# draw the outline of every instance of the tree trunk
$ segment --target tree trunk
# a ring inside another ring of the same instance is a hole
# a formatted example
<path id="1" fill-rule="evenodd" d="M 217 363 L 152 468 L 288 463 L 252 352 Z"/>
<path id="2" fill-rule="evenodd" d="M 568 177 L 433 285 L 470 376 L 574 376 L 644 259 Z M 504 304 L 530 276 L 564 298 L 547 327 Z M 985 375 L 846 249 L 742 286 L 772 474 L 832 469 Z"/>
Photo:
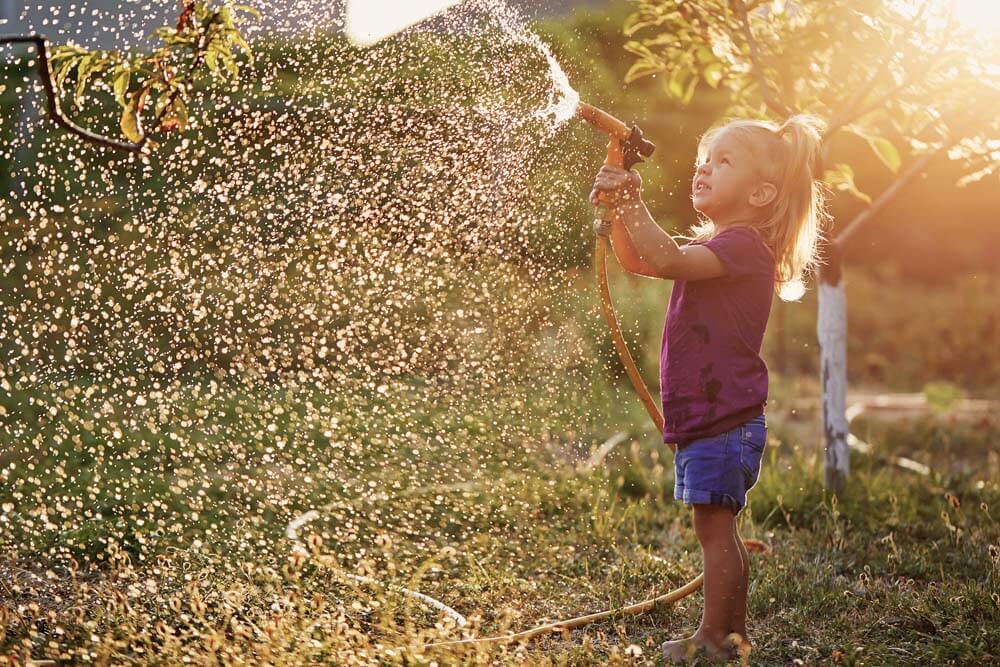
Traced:
<path id="1" fill-rule="evenodd" d="M 840 246 L 834 241 L 827 246 L 827 263 L 820 272 L 817 332 L 820 349 L 820 371 L 822 406 L 822 424 L 825 453 L 825 486 L 834 493 L 842 496 L 849 470 L 848 427 L 846 412 L 847 365 L 846 352 L 847 323 L 846 300 L 842 270 Z"/>

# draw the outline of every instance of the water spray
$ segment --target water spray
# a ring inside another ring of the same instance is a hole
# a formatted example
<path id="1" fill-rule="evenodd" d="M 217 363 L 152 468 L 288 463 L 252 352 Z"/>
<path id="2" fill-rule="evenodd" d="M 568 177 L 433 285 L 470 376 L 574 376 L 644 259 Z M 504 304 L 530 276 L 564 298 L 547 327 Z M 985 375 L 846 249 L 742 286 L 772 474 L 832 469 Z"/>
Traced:
<path id="1" fill-rule="evenodd" d="M 547 45 L 535 35 L 504 23 L 506 29 L 519 41 L 536 47 L 548 62 L 553 86 L 548 105 L 537 113 L 535 117 L 551 122 L 555 128 L 573 117 L 580 118 L 610 138 L 604 164 L 630 170 L 654 153 L 655 147 L 636 125 L 629 125 L 603 110 L 581 101 Z M 464 639 L 421 644 L 421 650 L 433 648 L 455 648 L 485 643 L 523 643 L 537 636 L 556 633 L 565 635 L 569 630 L 600 621 L 631 615 L 639 615 L 676 602 L 702 588 L 704 575 L 700 574 L 691 581 L 669 592 L 635 604 L 545 624 L 520 632 L 487 637 L 470 637 Z M 594 257 L 603 313 L 612 335 L 616 349 L 636 390 L 658 430 L 662 433 L 663 417 L 644 382 L 625 343 L 611 299 L 606 270 L 607 236 L 597 235 Z M 402 19 L 397 16 L 393 18 L 399 25 L 386 29 L 375 30 L 371 25 L 355 32 L 365 35 L 363 41 L 367 45 L 400 28 L 418 21 L 419 15 L 431 15 L 442 8 L 458 4 L 458 0 L 421 0 L 424 9 Z M 460 627 L 466 624 L 464 617 L 441 603 L 415 591 L 400 589 L 403 593 L 452 617 Z M 303 548 L 297 531 L 303 524 L 319 516 L 318 512 L 310 511 L 289 525 L 288 536 L 299 548 Z M 596 209 L 597 220 L 614 223 L 620 215 L 609 202 L 603 202 Z M 744 539 L 748 551 L 769 553 L 770 547 L 760 540 Z M 747 664 L 750 646 L 735 636 L 742 664 Z M 332 570 L 339 572 L 339 567 L 332 560 L 322 561 Z M 382 21 L 388 20 L 385 13 L 368 13 Z M 360 2 L 350 2 L 349 7 L 362 7 Z M 671 450 L 676 454 L 676 444 L 670 443 Z M 387 584 L 366 578 L 371 583 Z M 376 7 L 387 3 L 375 2 Z M 501 21 L 508 20 L 498 15 Z"/>
<path id="2" fill-rule="evenodd" d="M 655 145 L 644 137 L 641 129 L 634 125 L 629 125 L 603 110 L 581 101 L 550 54 L 545 53 L 553 69 L 553 77 L 564 94 L 561 100 L 552 102 L 542 115 L 554 115 L 558 121 L 575 115 L 609 137 L 605 165 L 631 169 L 653 154 Z M 601 621 L 626 615 L 640 615 L 661 607 L 672 604 L 700 589 L 705 581 L 702 573 L 689 582 L 673 590 L 639 603 L 542 625 L 521 632 L 497 636 L 471 638 L 425 644 L 421 648 L 438 648 L 494 642 L 503 644 L 525 642 L 539 635 L 566 633 L 570 630 Z M 663 428 L 663 417 L 644 382 L 625 343 L 613 305 L 608 284 L 606 263 L 607 237 L 598 234 L 595 247 L 595 267 L 601 298 L 602 310 L 611 332 L 616 349 L 636 390 L 660 433 Z M 619 215 L 614 207 L 603 203 L 596 208 L 597 220 L 614 223 Z M 736 647 L 742 664 L 747 665 L 750 648 L 743 638 L 735 634 L 730 637 Z M 765 542 L 754 539 L 743 539 L 747 551 L 767 553 L 771 550 Z M 676 443 L 670 443 L 671 450 L 676 454 Z"/>
<path id="3" fill-rule="evenodd" d="M 635 125 L 630 126 L 607 112 L 581 101 L 577 108 L 576 115 L 598 130 L 610 136 L 604 165 L 631 170 L 645 158 L 651 156 L 655 149 L 654 144 L 643 137 L 642 130 Z M 621 334 L 621 329 L 612 302 L 608 285 L 606 264 L 607 238 L 598 234 L 595 247 L 595 266 L 601 298 L 602 310 L 611 332 L 616 349 L 639 396 L 659 432 L 663 430 L 663 417 L 644 382 Z M 597 220 L 614 223 L 619 215 L 613 207 L 603 203 L 596 208 Z M 676 452 L 676 444 L 670 443 L 671 449 Z M 599 193 L 599 199 L 604 199 L 603 193 Z"/>

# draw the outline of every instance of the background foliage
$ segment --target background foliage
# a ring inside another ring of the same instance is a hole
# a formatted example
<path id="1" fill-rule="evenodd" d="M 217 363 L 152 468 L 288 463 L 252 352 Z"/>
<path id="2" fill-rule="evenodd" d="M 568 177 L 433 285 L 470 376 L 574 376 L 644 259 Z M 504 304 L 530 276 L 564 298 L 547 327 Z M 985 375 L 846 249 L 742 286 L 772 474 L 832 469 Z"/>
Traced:
<path id="1" fill-rule="evenodd" d="M 23 658 L 125 661 L 237 658 L 251 654 L 271 663 L 377 661 L 387 645 L 398 651 L 449 631 L 434 614 L 394 596 L 336 578 L 329 564 L 435 595 L 462 608 L 485 634 L 626 600 L 691 578 L 701 567 L 687 509 L 672 501 L 671 459 L 624 377 L 597 306 L 587 194 L 606 139 L 573 122 L 534 147 L 493 127 L 503 148 L 528 156 L 524 181 L 465 183 L 454 171 L 424 172 L 413 143 L 438 139 L 441 165 L 481 159 L 435 109 L 440 68 L 454 72 L 463 93 L 488 96 L 491 86 L 473 76 L 461 44 L 432 40 L 367 96 L 351 80 L 372 64 L 335 34 L 254 45 L 255 61 L 235 80 L 191 90 L 188 132 L 169 134 L 150 156 L 108 159 L 43 125 L 35 135 L 36 162 L 0 151 L 0 182 L 11 194 L 0 220 L 0 357 L 12 364 L 0 366 L 0 650 Z M 779 558 L 755 559 L 751 609 L 760 662 L 977 664 L 1000 647 L 1000 560 L 995 416 L 969 422 L 949 410 L 957 396 L 998 397 L 996 180 L 954 189 L 948 163 L 936 163 L 926 178 L 864 231 L 847 261 L 851 389 L 925 391 L 937 412 L 912 423 L 859 420 L 854 432 L 875 445 L 873 455 L 851 455 L 856 484 L 835 501 L 822 488 L 816 406 L 815 289 L 798 304 L 776 304 L 763 352 L 772 371 L 767 461 L 740 531 L 774 543 Z M 633 61 L 622 32 L 628 5 L 537 25 L 585 99 L 642 125 L 659 150 L 641 169 L 648 202 L 664 228 L 679 232 L 694 221 L 688 196 L 696 139 L 725 106 L 711 87 L 682 108 L 653 74 L 623 85 Z M 691 601 L 650 615 L 512 651 L 482 649 L 494 662 L 606 664 L 654 654 L 664 635 L 694 627 L 701 605 Z M 670 283 L 625 276 L 611 263 L 612 288 L 627 338 L 651 387 L 656 385 L 659 344 Z M 386 225 L 366 208 L 364 198 L 413 185 L 433 210 L 460 210 L 432 236 L 399 205 L 384 215 L 412 225 Z M 877 190 L 892 174 L 861 137 L 836 146 L 855 165 L 859 188 Z M 27 88 L 25 64 L 8 63 L 2 75 L 0 143 L 10 147 L 17 101 Z M 318 276 L 309 272 L 333 236 L 316 233 L 320 216 L 350 221 L 336 232 L 343 262 Z M 90 127 L 117 127 L 121 111 L 109 90 L 80 114 Z M 366 120 L 364 140 L 340 141 L 330 120 Z M 920 478 L 885 464 L 888 455 L 913 457 L 933 470 Z M 581 464 L 618 431 L 627 440 L 594 469 Z M 313 508 L 321 510 L 294 546 L 287 536 L 288 521 Z M 344 161 L 343 181 L 314 184 L 329 154 Z M 350 297 L 335 305 L 323 290 L 330 282 Z M 281 214 L 298 204 L 318 219 Z M 484 196 L 471 210 L 458 205 L 472 193 Z M 232 370 L 260 374 L 241 385 Z M 306 142 L 290 154 L 285 136 Z M 412 113 L 387 119 L 385 107 Z M 73 323 L 74 305 L 89 317 Z"/>

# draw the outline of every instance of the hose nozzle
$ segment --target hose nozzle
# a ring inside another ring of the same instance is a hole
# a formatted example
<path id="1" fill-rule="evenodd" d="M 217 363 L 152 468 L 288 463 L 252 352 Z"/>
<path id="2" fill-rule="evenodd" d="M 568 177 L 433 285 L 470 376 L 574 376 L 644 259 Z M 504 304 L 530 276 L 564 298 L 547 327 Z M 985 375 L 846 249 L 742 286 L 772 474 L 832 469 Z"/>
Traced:
<path id="1" fill-rule="evenodd" d="M 608 156 L 605 164 L 617 166 L 627 169 L 632 169 L 634 165 L 642 162 L 642 158 L 651 156 L 655 149 L 654 144 L 644 138 L 641 129 L 634 125 L 630 126 L 604 111 L 587 103 L 580 102 L 577 112 L 578 116 L 602 132 L 609 135 Z"/>

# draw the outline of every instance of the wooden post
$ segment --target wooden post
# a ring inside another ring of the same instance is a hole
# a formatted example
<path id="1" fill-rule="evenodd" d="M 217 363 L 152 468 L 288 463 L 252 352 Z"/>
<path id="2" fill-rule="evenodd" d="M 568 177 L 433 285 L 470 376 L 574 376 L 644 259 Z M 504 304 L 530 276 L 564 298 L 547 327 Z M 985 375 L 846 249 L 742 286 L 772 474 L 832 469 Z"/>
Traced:
<path id="1" fill-rule="evenodd" d="M 820 348 L 820 372 L 822 404 L 821 420 L 825 453 L 825 486 L 835 494 L 842 495 L 849 471 L 848 424 L 846 413 L 847 363 L 846 350 L 847 317 L 845 287 L 842 272 L 842 255 L 839 243 L 834 240 L 827 245 L 827 261 L 820 273 L 818 300 L 817 335 Z"/>

